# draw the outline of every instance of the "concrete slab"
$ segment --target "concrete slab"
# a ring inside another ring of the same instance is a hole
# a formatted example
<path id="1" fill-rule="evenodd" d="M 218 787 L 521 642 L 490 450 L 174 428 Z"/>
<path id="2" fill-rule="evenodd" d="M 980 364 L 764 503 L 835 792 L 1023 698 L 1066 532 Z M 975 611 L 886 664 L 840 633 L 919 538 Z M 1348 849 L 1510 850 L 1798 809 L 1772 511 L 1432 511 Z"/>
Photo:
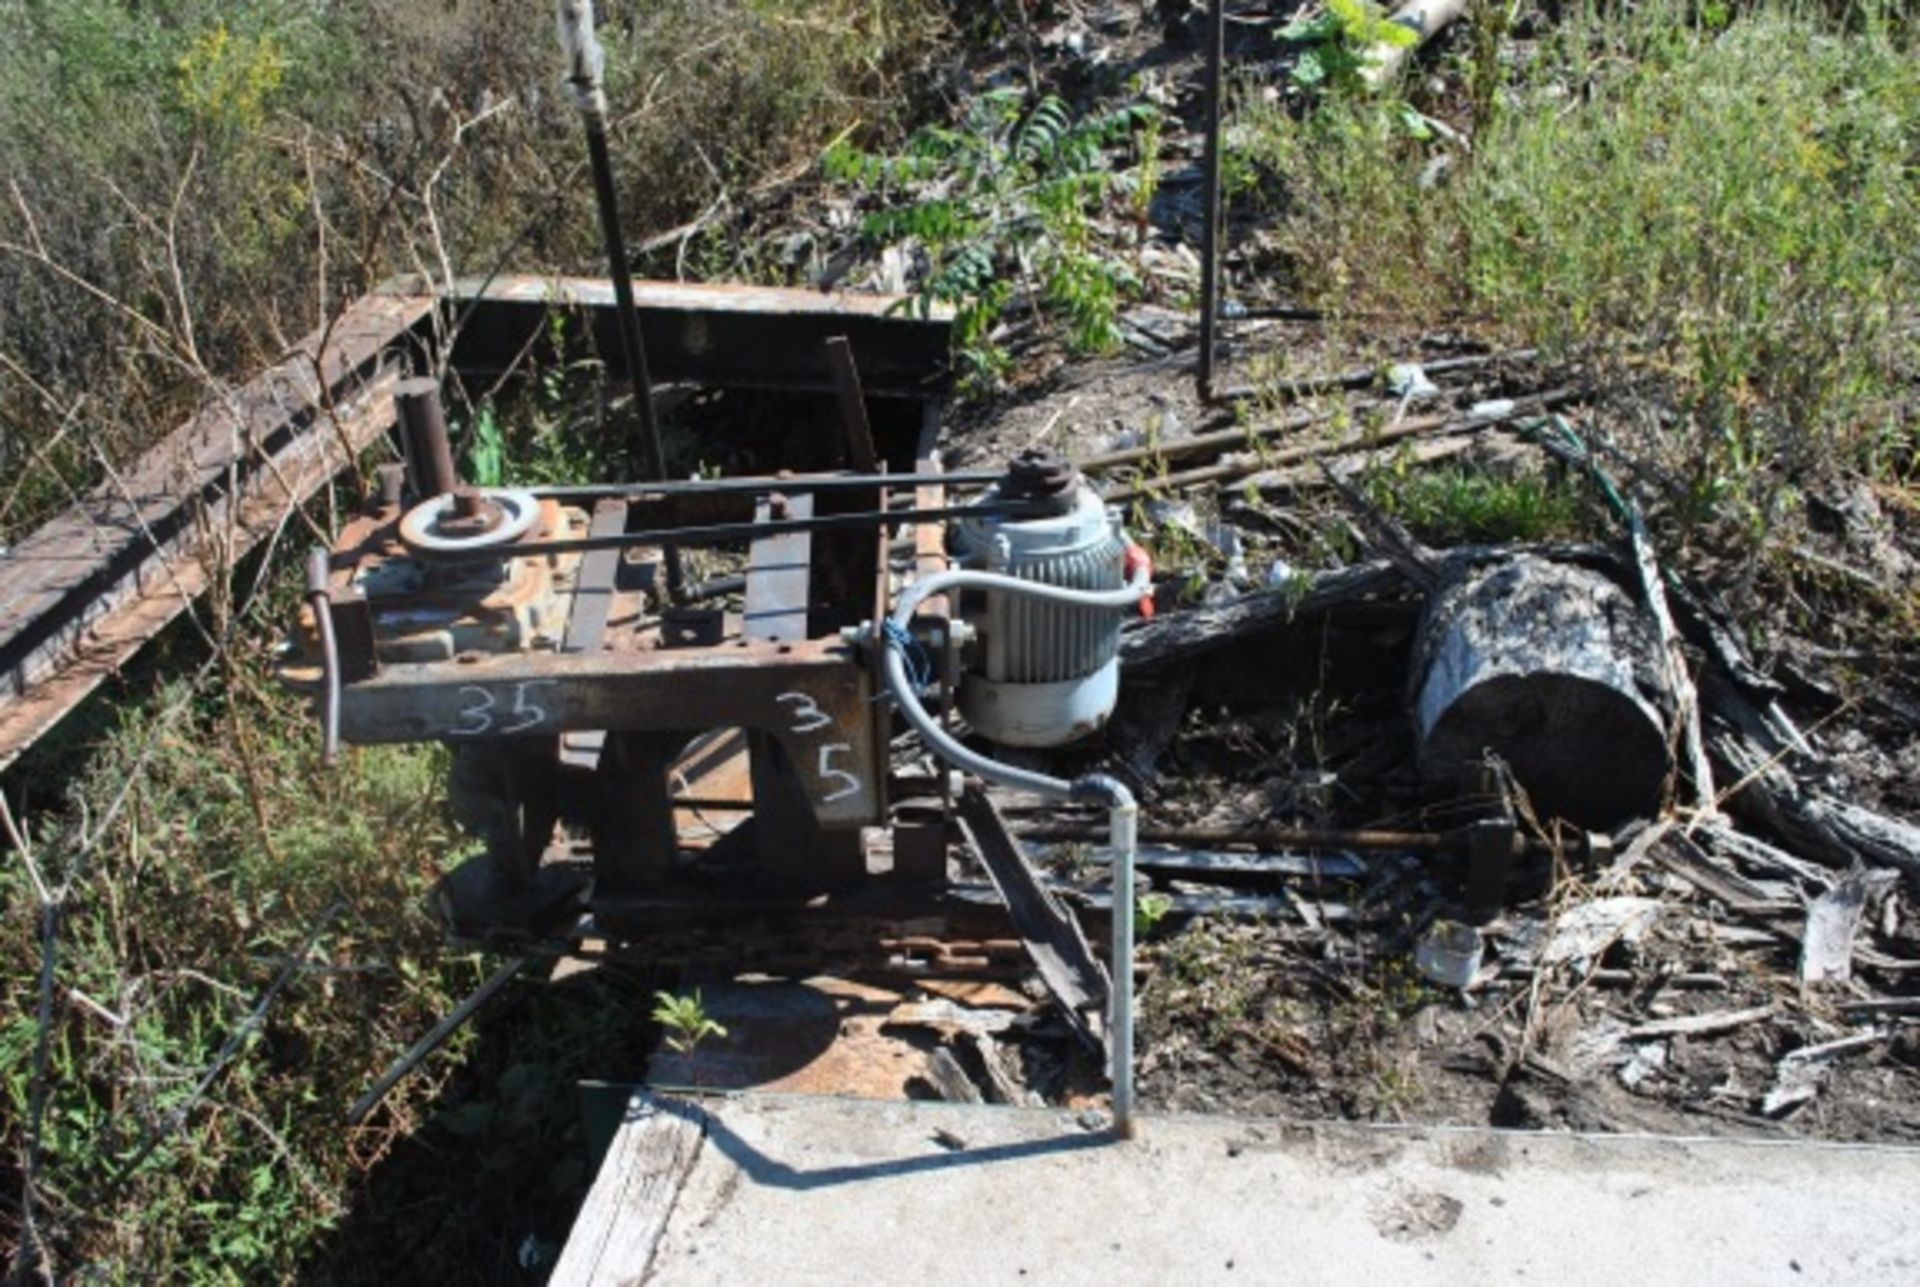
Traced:
<path id="1" fill-rule="evenodd" d="M 942 1282 L 1147 1284 L 1301 1282 L 1635 1284 L 1904 1284 L 1920 1281 L 1920 1152 L 1912 1149 L 1325 1125 L 1210 1118 L 1148 1118 L 1141 1141 L 1117 1144 L 1055 1111 L 769 1096 L 689 1101 L 642 1095 L 602 1174 L 552 1283 L 748 1284 Z M 646 1176 L 621 1175 L 621 1156 L 655 1158 Z M 651 1231 L 639 1246 L 619 1232 L 638 1225 Z"/>

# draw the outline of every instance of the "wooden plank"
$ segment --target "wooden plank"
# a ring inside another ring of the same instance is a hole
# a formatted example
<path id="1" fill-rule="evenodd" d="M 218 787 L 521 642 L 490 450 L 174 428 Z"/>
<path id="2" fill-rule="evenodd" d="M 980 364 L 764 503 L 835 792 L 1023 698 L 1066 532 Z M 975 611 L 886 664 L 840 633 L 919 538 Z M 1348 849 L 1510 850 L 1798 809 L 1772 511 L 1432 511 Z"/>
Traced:
<path id="1" fill-rule="evenodd" d="M 189 528 L 161 546 L 87 604 L 6 675 L 0 693 L 0 771 L 4 769 L 204 592 L 227 560 L 197 528 Z M 342 469 L 341 437 L 361 448 L 393 427 L 392 391 L 401 376 L 396 366 L 367 384 L 359 395 L 339 404 L 338 432 L 311 433 L 276 458 L 276 471 L 256 475 L 233 516 L 232 557 L 239 558 L 281 525 L 291 505 L 308 499 Z M 209 531 L 225 532 L 229 507 L 223 499 L 203 511 Z"/>
<path id="2" fill-rule="evenodd" d="M 704 1113 L 689 1101 L 636 1091 L 549 1281 L 552 1287 L 589 1287 L 644 1282 L 659 1241 L 682 1188 L 698 1156 L 705 1132 Z"/>
<path id="3" fill-rule="evenodd" d="M 140 459 L 64 513 L 23 538 L 0 561 L 0 659 L 16 660 L 39 624 L 65 599 L 98 591 L 104 572 L 111 581 L 128 559 L 143 560 L 155 538 L 165 541 L 190 520 L 181 516 L 196 497 L 212 501 L 224 488 L 231 466 L 246 474 L 259 470 L 261 455 L 277 455 L 292 439 L 324 420 L 323 406 L 352 396 L 354 386 L 373 374 L 383 353 L 434 307 L 432 297 L 376 294 L 357 300 L 329 333 L 306 336 L 289 357 L 225 398 L 204 408 Z"/>

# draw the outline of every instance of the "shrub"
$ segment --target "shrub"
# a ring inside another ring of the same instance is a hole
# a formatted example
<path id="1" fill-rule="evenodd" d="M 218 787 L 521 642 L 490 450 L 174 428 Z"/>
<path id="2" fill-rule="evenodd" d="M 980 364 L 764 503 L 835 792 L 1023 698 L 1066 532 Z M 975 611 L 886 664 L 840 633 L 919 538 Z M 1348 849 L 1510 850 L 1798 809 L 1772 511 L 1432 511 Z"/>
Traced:
<path id="1" fill-rule="evenodd" d="M 1897 428 L 1897 400 L 1917 366 L 1911 302 L 1920 297 L 1920 187 L 1912 175 L 1920 121 L 1920 62 L 1904 29 L 1858 15 L 1845 24 L 1786 3 L 1757 3 L 1716 31 L 1692 23 L 1686 5 L 1657 3 L 1623 14 L 1570 16 L 1448 174 L 1433 183 L 1434 144 L 1406 137 L 1394 102 L 1341 98 L 1300 119 L 1262 103 L 1245 110 L 1239 133 L 1255 165 L 1283 176 L 1283 237 L 1302 292 L 1341 316 L 1401 315 L 1416 325 L 1459 319 L 1593 363 L 1607 385 L 1653 396 L 1664 416 L 1638 446 L 1652 466 L 1680 480 L 1692 516 L 1730 515 L 1735 532 L 1758 539 L 1791 507 L 1796 487 L 1851 467 L 1882 468 L 1910 451 Z"/>

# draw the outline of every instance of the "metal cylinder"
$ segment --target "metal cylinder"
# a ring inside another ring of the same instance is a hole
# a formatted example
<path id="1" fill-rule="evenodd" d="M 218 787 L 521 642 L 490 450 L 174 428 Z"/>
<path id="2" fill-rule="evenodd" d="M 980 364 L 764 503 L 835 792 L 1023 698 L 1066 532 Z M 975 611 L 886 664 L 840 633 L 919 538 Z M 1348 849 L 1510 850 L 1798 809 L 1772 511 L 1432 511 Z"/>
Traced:
<path id="1" fill-rule="evenodd" d="M 415 378 L 400 382 L 394 393 L 409 481 L 416 496 L 424 500 L 451 492 L 459 481 L 452 458 L 451 445 L 438 382 L 430 378 Z"/>
<path id="2" fill-rule="evenodd" d="M 1124 611 L 990 590 L 965 596 L 960 613 L 979 635 L 957 698 L 962 715 L 985 737 L 1004 745 L 1041 747 L 1064 744 L 1098 730 L 1110 715 L 1118 695 L 1118 642 Z M 1116 590 L 1125 583 L 1126 542 L 1098 496 L 1058 458 L 1030 456 L 1016 462 L 1006 478 L 985 493 L 988 499 L 1051 500 L 1054 513 L 1020 520 L 996 516 L 963 519 L 954 525 L 954 542 L 964 564 L 1049 586 L 1086 591 Z"/>

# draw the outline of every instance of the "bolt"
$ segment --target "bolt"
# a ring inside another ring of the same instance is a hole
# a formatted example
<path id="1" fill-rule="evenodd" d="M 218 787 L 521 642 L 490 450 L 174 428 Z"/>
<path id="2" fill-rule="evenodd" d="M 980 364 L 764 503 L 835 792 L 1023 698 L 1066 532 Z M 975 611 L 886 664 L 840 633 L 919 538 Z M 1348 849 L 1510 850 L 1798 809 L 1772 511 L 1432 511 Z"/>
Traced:
<path id="1" fill-rule="evenodd" d="M 387 462 L 376 467 L 377 493 L 377 507 L 384 509 L 397 508 L 402 502 L 405 483 L 405 466 L 397 462 Z"/>
<path id="2" fill-rule="evenodd" d="M 464 519 L 473 519 L 481 516 L 484 498 L 480 490 L 466 483 L 454 488 L 451 513 L 453 517 Z"/>
<path id="3" fill-rule="evenodd" d="M 503 511 L 482 490 L 467 484 L 461 484 L 452 491 L 449 507 L 436 524 L 437 531 L 444 536 L 456 538 L 483 536 L 499 527 L 504 519 Z"/>

